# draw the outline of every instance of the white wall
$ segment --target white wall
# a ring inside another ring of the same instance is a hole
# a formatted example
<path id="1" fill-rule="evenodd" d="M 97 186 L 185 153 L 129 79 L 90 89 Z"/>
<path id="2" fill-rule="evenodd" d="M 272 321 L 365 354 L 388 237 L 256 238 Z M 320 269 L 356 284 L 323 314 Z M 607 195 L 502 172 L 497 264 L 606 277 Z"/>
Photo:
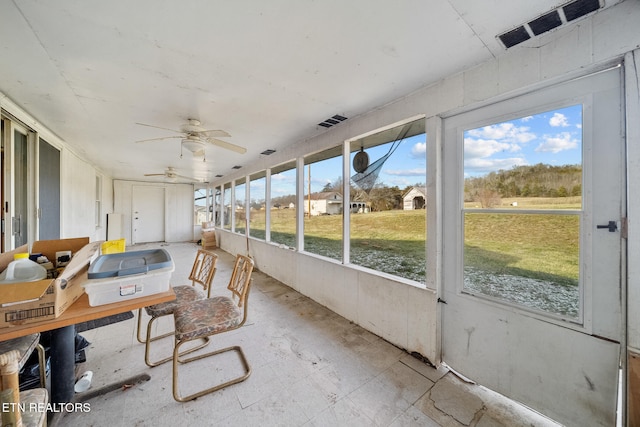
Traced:
<path id="1" fill-rule="evenodd" d="M 111 178 L 104 174 L 91 163 L 79 156 L 63 141 L 21 107 L 16 104 L 0 91 L 0 107 L 22 122 L 53 146 L 60 150 L 60 159 L 61 217 L 60 234 L 61 238 L 88 237 L 93 241 L 106 239 L 106 213 L 110 212 L 112 206 L 113 196 Z M 104 220 L 102 226 L 96 228 L 95 219 L 95 204 L 96 198 L 95 179 L 98 175 L 102 177 L 102 208 Z"/>
<path id="2" fill-rule="evenodd" d="M 113 180 L 113 198 L 114 202 L 113 213 L 119 213 L 123 215 L 123 233 L 127 242 L 132 242 L 132 208 L 133 186 L 138 186 L 165 187 L 165 217 L 164 221 L 165 227 L 164 233 L 166 242 L 184 242 L 193 240 L 194 226 L 194 186 L 189 184 L 155 183 L 131 181 Z"/>
<path id="3" fill-rule="evenodd" d="M 243 168 L 243 174 L 250 174 L 308 154 L 330 148 L 364 133 L 419 115 L 429 117 L 450 115 L 531 91 L 544 86 L 592 72 L 621 60 L 625 54 L 640 46 L 640 32 L 637 28 L 640 12 L 637 0 L 628 0 L 580 22 L 534 39 L 510 50 L 496 59 L 447 78 L 365 115 L 351 119 L 311 140 L 301 141 L 275 154 Z M 391 279 L 369 274 L 330 260 L 251 240 L 250 251 L 256 260 L 258 268 L 372 332 L 409 351 L 415 351 L 437 362 L 440 354 L 437 336 L 438 313 L 435 292 Z M 640 325 L 640 270 L 629 279 L 629 304 L 630 320 Z M 245 237 L 225 231 L 218 231 L 219 246 L 232 253 L 246 252 Z M 640 149 L 629 149 L 629 165 L 640 163 Z M 628 120 L 635 129 L 634 144 L 638 144 L 640 118 L 636 116 Z M 640 251 L 629 252 L 629 265 L 640 266 Z M 636 327 L 628 342 L 640 349 L 640 331 Z M 630 220 L 629 240 L 640 241 L 640 233 Z M 638 87 L 628 97 L 638 114 Z M 238 172 L 212 184 L 216 186 L 243 176 Z M 640 209 L 640 198 L 629 193 L 634 211 Z M 632 182 L 640 181 L 640 172 L 630 174 Z M 638 56 L 632 68 L 637 75 Z M 309 271 L 322 272 L 314 275 L 304 274 Z M 431 134 L 429 138 L 440 138 Z"/>
<path id="4" fill-rule="evenodd" d="M 92 240 L 105 240 L 106 232 L 104 226 L 97 229 L 95 225 L 96 177 L 96 169 L 91 165 L 68 150 L 62 149 L 61 155 L 61 238 L 81 237 L 88 236 Z"/>

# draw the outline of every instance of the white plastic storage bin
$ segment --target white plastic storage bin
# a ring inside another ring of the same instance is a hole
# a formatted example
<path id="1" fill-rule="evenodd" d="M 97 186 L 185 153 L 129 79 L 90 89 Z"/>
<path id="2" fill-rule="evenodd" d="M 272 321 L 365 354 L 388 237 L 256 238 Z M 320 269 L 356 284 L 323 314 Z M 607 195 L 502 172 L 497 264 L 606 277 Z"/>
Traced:
<path id="1" fill-rule="evenodd" d="M 172 258 L 166 250 L 162 249 L 152 250 L 136 251 L 102 255 L 89 267 L 88 279 L 84 285 L 84 289 L 88 296 L 90 306 L 98 306 L 168 291 L 170 287 L 170 277 L 175 268 Z"/>

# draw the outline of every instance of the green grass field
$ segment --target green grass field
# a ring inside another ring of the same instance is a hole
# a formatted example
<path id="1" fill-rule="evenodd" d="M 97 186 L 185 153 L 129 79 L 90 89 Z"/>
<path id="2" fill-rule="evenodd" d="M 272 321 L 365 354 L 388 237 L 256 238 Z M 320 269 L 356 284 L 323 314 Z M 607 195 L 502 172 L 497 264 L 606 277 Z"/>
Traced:
<path id="1" fill-rule="evenodd" d="M 480 269 L 491 274 L 503 274 L 551 281 L 560 285 L 577 286 L 579 271 L 579 219 L 577 215 L 505 214 L 465 213 L 465 267 Z M 397 210 L 351 215 L 351 262 L 360 265 L 420 282 L 425 283 L 425 211 L 403 211 Z M 304 218 L 305 250 L 338 260 L 342 259 L 342 215 L 329 215 Z M 272 241 L 290 246 L 295 246 L 295 209 L 272 210 Z M 502 207 L 538 209 L 580 209 L 580 198 L 549 199 L 545 198 L 519 198 L 517 207 L 511 205 L 516 199 L 502 201 Z M 251 233 L 253 237 L 264 238 L 264 211 L 251 213 Z M 468 203 L 467 208 L 474 207 Z"/>

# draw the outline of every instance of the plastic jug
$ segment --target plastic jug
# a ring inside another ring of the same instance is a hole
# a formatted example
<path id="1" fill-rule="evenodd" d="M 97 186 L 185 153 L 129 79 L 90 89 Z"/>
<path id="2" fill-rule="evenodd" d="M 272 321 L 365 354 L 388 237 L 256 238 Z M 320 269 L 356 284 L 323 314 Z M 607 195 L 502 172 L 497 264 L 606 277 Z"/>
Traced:
<path id="1" fill-rule="evenodd" d="M 30 260 L 28 253 L 19 253 L 14 255 L 14 259 L 2 273 L 0 273 L 0 284 L 34 281 L 46 279 L 47 274 L 47 270 L 43 267 L 35 262 Z"/>

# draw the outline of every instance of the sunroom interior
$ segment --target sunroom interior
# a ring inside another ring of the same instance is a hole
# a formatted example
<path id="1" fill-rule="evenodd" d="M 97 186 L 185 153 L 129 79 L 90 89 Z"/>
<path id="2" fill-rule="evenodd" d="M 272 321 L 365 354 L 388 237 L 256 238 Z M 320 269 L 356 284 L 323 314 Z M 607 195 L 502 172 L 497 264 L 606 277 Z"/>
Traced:
<path id="1" fill-rule="evenodd" d="M 436 367 L 442 366 L 565 425 L 640 424 L 640 275 L 634 212 L 640 205 L 633 182 L 639 182 L 640 100 L 640 6 L 636 0 L 511 1 L 480 4 L 471 0 L 403 1 L 392 7 L 383 2 L 255 2 L 232 4 L 217 2 L 41 2 L 29 0 L 0 5 L 2 144 L 2 252 L 39 240 L 88 236 L 93 241 L 125 238 L 128 245 L 198 242 L 203 222 L 213 225 L 219 250 L 253 257 L 257 270 L 388 343 Z M 414 186 L 427 189 L 421 209 L 403 209 L 402 196 Z"/>

